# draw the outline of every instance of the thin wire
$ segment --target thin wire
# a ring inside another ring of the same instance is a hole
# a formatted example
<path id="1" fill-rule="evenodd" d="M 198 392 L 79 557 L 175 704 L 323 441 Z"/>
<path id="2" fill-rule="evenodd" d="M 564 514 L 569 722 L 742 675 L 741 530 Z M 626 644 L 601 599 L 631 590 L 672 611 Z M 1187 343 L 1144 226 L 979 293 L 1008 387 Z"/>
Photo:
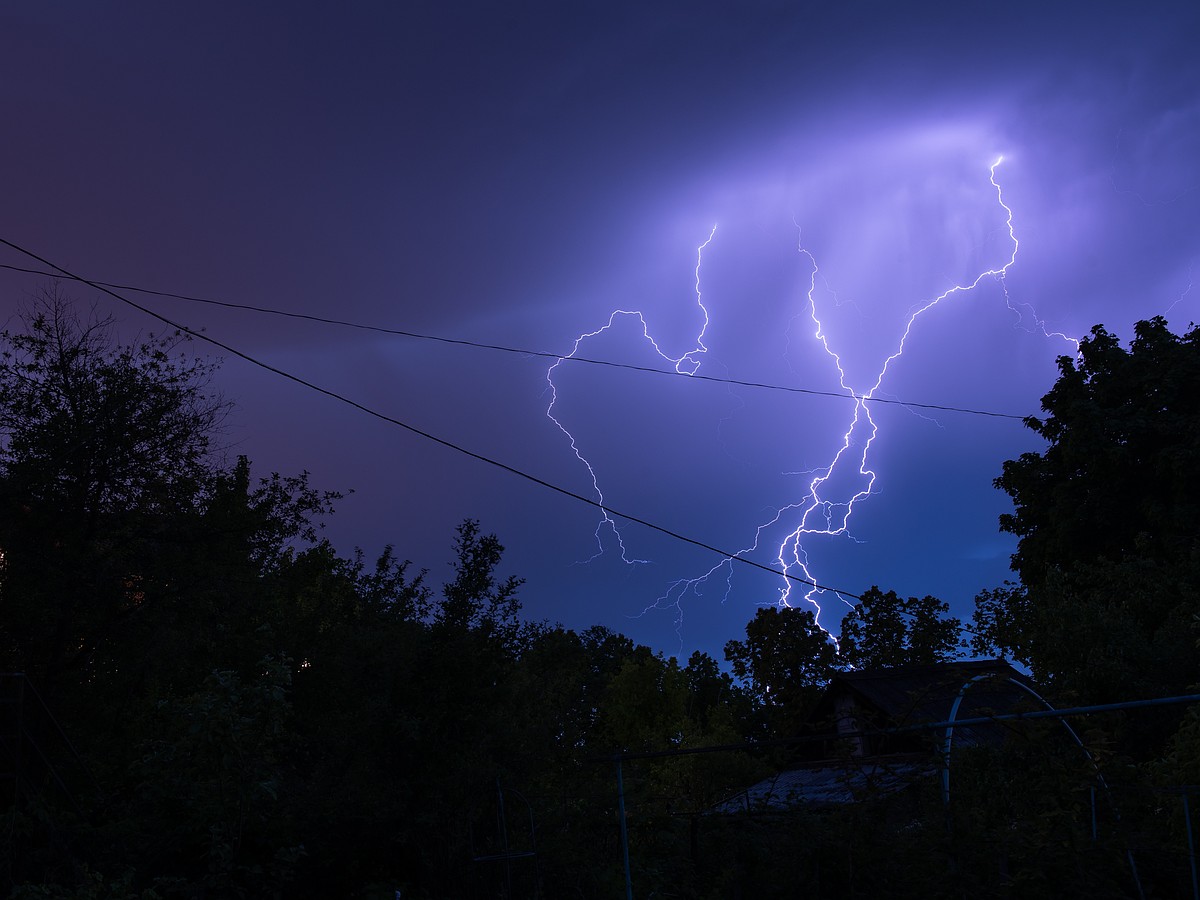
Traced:
<path id="1" fill-rule="evenodd" d="M 639 517 L 619 511 L 611 507 L 432 434 L 260 360 L 204 333 L 196 331 L 119 294 L 103 283 L 95 282 L 74 274 L 50 261 L 0 236 L 0 243 L 53 269 L 56 273 L 94 288 L 194 338 L 204 341 L 256 366 L 309 389 L 343 403 L 377 419 L 387 422 L 454 451 L 498 468 L 555 492 L 680 541 L 789 580 L 856 600 L 861 599 L 860 595 L 826 586 L 721 549 L 678 533 Z"/>
<path id="2" fill-rule="evenodd" d="M 291 318 L 423 340 L 567 362 L 576 362 L 653 374 L 752 388 L 892 405 L 937 411 L 960 413 L 1021 421 L 1026 421 L 1027 416 L 953 406 L 874 397 L 853 393 L 837 392 L 720 377 L 702 374 L 688 374 L 684 372 L 578 356 L 569 356 L 548 352 L 432 335 L 248 304 L 244 304 L 114 283 L 90 281 L 74 274 L 65 276 L 94 287 L 133 291 L 149 295 Z M 0 263 L 0 268 L 25 273 L 54 277 L 61 274 Z"/>

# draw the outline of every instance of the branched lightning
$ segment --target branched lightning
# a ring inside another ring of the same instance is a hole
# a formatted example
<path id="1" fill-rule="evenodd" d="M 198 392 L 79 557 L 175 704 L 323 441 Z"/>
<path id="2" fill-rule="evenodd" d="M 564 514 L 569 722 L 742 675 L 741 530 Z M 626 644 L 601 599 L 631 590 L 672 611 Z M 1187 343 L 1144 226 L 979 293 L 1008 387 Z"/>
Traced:
<path id="1" fill-rule="evenodd" d="M 693 375 L 697 372 L 708 349 L 704 341 L 710 322 L 709 312 L 704 303 L 700 275 L 704 251 L 714 239 L 717 228 L 714 224 L 706 240 L 697 248 L 694 275 L 695 302 L 702 316 L 702 324 L 694 340 L 694 347 L 676 358 L 666 353 L 651 334 L 644 314 L 638 310 L 617 309 L 612 312 L 604 325 L 592 331 L 581 334 L 575 339 L 571 352 L 551 365 L 546 374 L 550 399 L 545 414 L 567 438 L 575 456 L 586 469 L 592 485 L 592 489 L 600 505 L 602 517 L 595 530 L 596 551 L 585 563 L 593 560 L 605 552 L 604 535 L 610 533 L 618 548 L 622 561 L 629 564 L 645 564 L 648 560 L 630 557 L 620 530 L 606 508 L 604 494 L 594 467 L 580 449 L 574 435 L 554 414 L 558 396 L 554 375 L 561 363 L 575 357 L 584 343 L 613 328 L 620 319 L 633 318 L 640 324 L 642 338 L 647 341 L 659 357 L 670 363 L 679 374 Z"/>
<path id="2" fill-rule="evenodd" d="M 1189 265 L 1188 274 L 1188 284 L 1174 301 L 1164 310 L 1163 315 L 1167 315 L 1177 306 L 1186 299 L 1193 289 L 1194 283 L 1194 275 L 1193 266 Z"/>
<path id="3" fill-rule="evenodd" d="M 775 546 L 774 558 L 784 576 L 777 602 L 784 607 L 807 602 L 820 619 L 822 595 L 828 591 L 813 574 L 806 542 L 815 537 L 834 537 L 855 540 L 849 526 L 856 506 L 874 494 L 877 476 L 870 463 L 870 451 L 879 431 L 869 407 L 896 361 L 900 359 L 919 320 L 936 307 L 971 292 L 988 280 L 999 284 L 1009 308 L 1023 321 L 1021 309 L 1011 301 L 1005 279 L 1018 256 L 1019 244 L 1013 224 L 1013 211 L 1006 203 L 996 175 L 1002 156 L 990 166 L 990 181 L 1005 218 L 1005 228 L 1012 251 L 998 264 L 981 272 L 969 283 L 957 284 L 911 308 L 893 352 L 883 358 L 866 388 L 851 383 L 841 356 L 826 331 L 816 299 L 818 282 L 827 285 L 815 257 L 798 238 L 797 253 L 806 260 L 808 275 L 802 310 L 791 320 L 810 322 L 811 334 L 836 371 L 841 390 L 854 402 L 849 420 L 828 463 L 802 474 L 805 486 L 798 500 L 778 507 L 755 531 L 751 544 L 695 577 L 671 581 L 661 595 L 642 611 L 674 609 L 677 628 L 682 643 L 683 601 L 717 578 L 723 582 L 726 600 L 732 587 L 733 559 L 758 552 L 765 545 Z M 641 311 L 615 310 L 603 326 L 576 338 L 570 357 L 579 352 L 582 343 L 612 328 L 620 317 L 633 317 L 640 323 L 643 338 L 681 373 L 695 375 L 707 350 L 704 341 L 710 321 L 701 290 L 701 265 L 704 252 L 716 235 L 715 227 L 697 251 L 695 274 L 695 300 L 703 314 L 703 325 L 695 340 L 695 348 L 676 358 L 666 354 L 652 336 Z M 590 475 L 594 492 L 603 505 L 603 495 L 595 469 L 580 450 L 572 433 L 553 415 L 558 398 L 553 376 L 560 362 L 555 362 L 546 373 L 552 399 L 545 413 L 567 437 L 574 453 Z M 630 558 L 614 521 L 605 513 L 596 530 L 597 555 L 604 551 L 603 532 L 611 532 L 625 562 L 646 562 Z M 786 576 L 798 575 L 812 585 L 798 598 L 793 596 L 794 582 Z M 1048 332 L 1043 322 L 1034 317 L 1040 332 L 1050 337 L 1058 337 L 1078 345 L 1078 341 L 1063 334 Z M 787 533 L 777 543 L 768 537 L 783 528 Z M 836 597 L 849 605 L 847 599 L 833 591 Z"/>
<path id="4" fill-rule="evenodd" d="M 919 304 L 909 313 L 895 350 L 883 360 L 873 381 L 866 390 L 858 390 L 849 382 L 840 356 L 831 344 L 821 320 L 815 296 L 819 267 L 813 255 L 800 244 L 797 249 L 808 261 L 811 273 L 806 297 L 807 315 L 813 326 L 813 335 L 835 367 L 841 387 L 855 401 L 849 424 L 830 463 L 811 478 L 803 499 L 780 510 L 770 521 L 759 528 L 759 533 L 776 525 L 785 514 L 795 517 L 795 527 L 780 541 L 776 558 L 785 573 L 798 569 L 806 579 L 813 580 L 804 540 L 816 536 L 853 538 L 848 526 L 856 505 L 873 494 L 878 474 L 869 466 L 869 453 L 879 431 L 868 404 L 880 389 L 893 363 L 902 356 L 913 329 L 920 318 L 939 305 L 961 294 L 969 293 L 986 280 L 992 279 L 999 283 L 1009 304 L 1005 277 L 1016 261 L 1019 245 L 1013 225 L 1013 214 L 996 179 L 996 170 L 1002 161 L 1001 156 L 990 167 L 990 180 L 996 192 L 997 202 L 1004 211 L 1011 252 L 1002 265 L 980 272 L 971 283 L 955 285 L 938 295 Z M 848 467 L 852 467 L 855 487 L 839 494 L 829 482 Z M 819 619 L 822 609 L 819 598 L 825 591 L 817 586 L 805 590 L 802 600 L 813 607 Z M 785 579 L 778 598 L 781 605 L 792 605 L 792 583 Z"/>

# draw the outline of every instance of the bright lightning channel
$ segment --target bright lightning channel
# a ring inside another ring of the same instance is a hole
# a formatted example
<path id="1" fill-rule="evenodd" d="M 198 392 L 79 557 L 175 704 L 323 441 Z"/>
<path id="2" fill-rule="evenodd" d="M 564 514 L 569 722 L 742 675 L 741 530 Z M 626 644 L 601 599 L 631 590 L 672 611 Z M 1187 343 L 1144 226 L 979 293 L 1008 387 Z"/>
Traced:
<path id="1" fill-rule="evenodd" d="M 895 350 L 884 359 L 873 381 L 866 390 L 859 390 L 849 383 L 840 356 L 831 345 L 820 318 L 815 298 L 815 288 L 819 267 L 813 255 L 799 243 L 797 250 L 810 262 L 811 274 L 806 299 L 814 336 L 836 368 L 841 388 L 855 400 L 851 419 L 832 460 L 810 480 L 804 499 L 781 509 L 771 521 L 760 527 L 759 532 L 778 523 L 784 515 L 797 516 L 796 525 L 779 543 L 776 559 L 786 574 L 797 570 L 807 582 L 815 582 L 803 541 L 812 536 L 852 536 L 849 530 L 850 520 L 856 505 L 872 495 L 877 475 L 868 462 L 871 447 L 879 431 L 868 404 L 880 389 L 893 363 L 902 356 L 914 327 L 921 317 L 944 302 L 972 291 L 988 278 L 1000 283 L 1008 306 L 1012 308 L 1005 280 L 1009 270 L 1016 262 L 1019 245 L 1014 229 L 1012 209 L 1005 203 L 1002 190 L 996 178 L 996 170 L 1003 161 L 1001 156 L 990 166 L 989 177 L 999 205 L 1005 212 L 1005 225 L 1011 246 L 1009 257 L 1002 265 L 982 271 L 969 284 L 958 284 L 919 305 L 909 314 Z M 839 496 L 828 490 L 834 477 L 848 466 L 855 469 L 859 487 L 847 496 Z M 813 585 L 804 590 L 802 600 L 813 607 L 819 622 L 822 610 L 819 600 L 825 589 Z M 793 582 L 785 578 L 779 597 L 779 605 L 792 606 Z M 839 600 L 849 605 L 845 598 L 835 594 Z"/>
<path id="2" fill-rule="evenodd" d="M 573 453 L 586 469 L 601 510 L 601 519 L 595 530 L 596 552 L 584 562 L 593 561 L 605 552 L 604 534 L 610 534 L 618 547 L 622 561 L 628 564 L 643 564 L 651 561 L 630 556 L 619 528 L 608 512 L 598 476 L 591 462 L 582 453 L 574 436 L 554 414 L 558 399 L 557 386 L 554 380 L 555 373 L 561 363 L 574 357 L 585 342 L 611 329 L 622 319 L 635 319 L 640 325 L 642 338 L 648 342 L 659 357 L 671 364 L 679 374 L 693 375 L 699 370 L 702 360 L 708 349 L 704 341 L 710 322 L 709 312 L 703 301 L 700 275 L 704 251 L 714 239 L 718 227 L 714 225 L 705 241 L 697 247 L 694 274 L 695 302 L 701 314 L 702 324 L 694 340 L 694 347 L 676 358 L 665 353 L 651 334 L 645 316 L 640 310 L 613 310 L 605 324 L 593 331 L 581 334 L 575 339 L 571 352 L 553 363 L 548 369 L 546 375 L 550 400 L 545 414 L 568 440 Z"/>
<path id="3" fill-rule="evenodd" d="M 778 508 L 770 518 L 757 527 L 751 544 L 696 577 L 673 580 L 659 597 L 642 611 L 673 609 L 676 615 L 676 631 L 682 643 L 683 601 L 690 595 L 699 596 L 701 587 L 717 577 L 724 579 L 726 600 L 732 587 L 733 559 L 755 553 L 780 526 L 790 529 L 777 545 L 773 555 L 784 575 L 778 598 L 780 607 L 808 603 L 820 622 L 822 595 L 828 592 L 814 576 L 805 542 L 812 537 L 844 537 L 854 541 L 849 525 L 856 506 L 873 495 L 877 474 L 869 464 L 870 450 L 879 431 L 868 404 L 878 393 L 894 362 L 901 358 L 916 323 L 937 306 L 973 291 L 988 279 L 999 284 L 1008 307 L 1022 324 L 1025 316 L 1010 298 L 1005 279 L 1017 258 L 1019 244 L 1013 224 L 1013 211 L 1006 203 L 995 173 L 1003 160 L 1001 156 L 990 166 L 989 179 L 1003 212 L 1011 251 L 1003 263 L 981 272 L 970 283 L 958 284 L 916 306 L 908 316 L 894 351 L 884 359 L 865 391 L 850 383 L 840 356 L 825 331 L 815 297 L 820 272 L 816 257 L 798 241 L 797 251 L 810 265 L 804 312 L 797 313 L 792 322 L 805 317 L 811 322 L 812 334 L 836 370 L 840 386 L 854 403 L 848 424 L 829 463 L 807 473 L 809 479 L 801 499 Z M 693 349 L 676 358 L 666 354 L 652 336 L 641 311 L 616 309 L 601 328 L 577 336 L 568 359 L 576 355 L 584 342 L 612 328 L 621 317 L 634 317 L 641 325 L 642 336 L 660 357 L 682 374 L 695 374 L 707 349 L 703 341 L 711 320 L 701 292 L 701 267 L 704 252 L 716 236 L 716 226 L 697 250 L 695 273 L 695 300 L 703 314 L 703 323 Z M 554 374 L 561 361 L 556 361 L 547 372 L 551 401 L 545 413 L 570 441 L 572 451 L 587 470 L 603 513 L 595 532 L 598 550 L 591 560 L 604 553 L 604 533 L 611 533 L 626 563 L 649 562 L 630 557 L 617 525 L 603 508 L 604 498 L 595 469 L 581 451 L 573 435 L 553 413 L 558 400 Z M 1078 341 L 1064 334 L 1047 331 L 1043 321 L 1032 316 L 1043 336 L 1060 338 L 1078 346 Z M 797 598 L 796 576 L 809 584 Z M 849 601 L 834 590 L 834 595 L 849 607 Z"/>

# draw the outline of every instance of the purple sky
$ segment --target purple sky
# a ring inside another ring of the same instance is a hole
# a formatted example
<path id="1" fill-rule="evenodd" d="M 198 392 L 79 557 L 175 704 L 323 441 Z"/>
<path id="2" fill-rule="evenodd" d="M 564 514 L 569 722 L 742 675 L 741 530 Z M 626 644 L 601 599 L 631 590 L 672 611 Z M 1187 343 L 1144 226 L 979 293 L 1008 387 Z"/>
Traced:
<path id="1" fill-rule="evenodd" d="M 1127 337 L 1135 320 L 1163 313 L 1177 332 L 1200 315 L 1200 74 L 1200 7 L 1189 1 L 1110 10 L 1096 4 L 519 3 L 192 4 L 27 4 L 0 12 L 1 235 L 87 277 L 469 340 L 565 354 L 618 310 L 638 310 L 665 356 L 699 360 L 698 374 L 844 394 L 834 360 L 816 336 L 813 309 L 853 391 L 870 392 L 913 312 L 951 288 L 1007 267 L 919 315 L 874 396 L 1013 414 L 1035 413 L 1070 342 L 1098 322 Z M 762 604 L 779 602 L 783 579 L 738 565 L 684 591 L 721 559 L 633 524 L 620 524 L 629 565 L 598 511 L 430 443 L 230 358 L 218 385 L 238 406 L 227 436 L 230 454 L 247 453 L 262 472 L 309 470 L 317 487 L 354 490 L 326 530 L 341 550 L 392 544 L 438 579 L 447 574 L 453 525 L 469 515 L 502 538 L 529 615 L 580 627 L 601 622 L 669 653 L 719 652 Z M 813 478 L 832 463 L 855 413 L 854 401 L 563 362 L 553 373 L 556 418 L 573 436 L 608 504 L 705 543 L 741 551 L 784 509 L 747 557 L 770 566 L 800 518 Z M 856 594 L 870 586 L 941 597 L 967 617 L 976 591 L 1003 582 L 1013 542 L 996 529 L 1008 499 L 990 486 L 1003 461 L 1039 444 L 1014 420 L 873 404 L 873 495 L 857 502 L 846 533 L 804 536 L 808 572 L 818 581 Z M 581 494 L 594 495 L 592 476 L 551 419 L 546 360 L 129 295 L 267 362 L 453 442 Z M 579 346 L 581 356 L 668 368 L 629 315 Z M 869 482 L 847 454 L 819 491 L 836 531 L 847 499 Z M 118 315 L 127 335 L 160 327 L 145 316 L 82 287 L 76 295 Z M 41 280 L 0 272 L 0 312 L 8 318 Z M 822 623 L 835 631 L 845 606 L 825 593 Z M 868 422 L 860 420 L 850 452 L 860 453 Z M 7 249 L 0 263 L 29 264 Z"/>

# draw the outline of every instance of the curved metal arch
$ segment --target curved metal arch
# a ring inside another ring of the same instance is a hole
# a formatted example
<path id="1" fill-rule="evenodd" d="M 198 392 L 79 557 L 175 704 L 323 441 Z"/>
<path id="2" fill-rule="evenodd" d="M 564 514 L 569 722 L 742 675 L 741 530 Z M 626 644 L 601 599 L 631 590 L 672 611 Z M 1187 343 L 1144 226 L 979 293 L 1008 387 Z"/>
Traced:
<path id="1" fill-rule="evenodd" d="M 955 723 L 959 709 L 968 689 L 981 680 L 997 680 L 995 674 L 984 673 L 972 677 L 963 683 L 951 706 L 942 747 L 942 783 L 944 804 L 948 805 L 950 800 L 950 761 Z M 1023 690 L 1032 696 L 1048 710 L 1054 711 L 1055 707 L 1030 686 L 1010 676 L 1002 680 Z M 1094 758 L 1078 735 L 1065 719 L 1060 717 L 1060 722 L 1094 767 L 1096 766 Z M 1097 778 L 1107 793 L 1108 787 L 1103 778 L 1102 774 L 1097 771 Z"/>
<path id="2" fill-rule="evenodd" d="M 955 723 L 959 709 L 968 689 L 978 682 L 985 679 L 998 680 L 993 673 L 984 673 L 972 677 L 963 683 L 951 707 L 942 748 L 942 782 L 944 806 L 948 808 L 950 800 L 950 761 Z M 1110 790 L 1092 755 L 1076 732 L 1063 717 L 1058 716 L 1059 721 L 1087 758 L 1095 771 L 1096 777 L 1106 796 L 1118 821 L 1120 815 Z M 1032 696 L 1050 711 L 1056 711 L 1054 706 L 1029 685 L 1009 676 L 1002 680 L 1016 686 Z M 1144 891 L 1131 848 L 1127 846 L 1125 852 L 1139 898 L 1144 898 Z M 1095 798 L 1093 790 L 1092 801 L 1092 815 L 1095 822 Z"/>

